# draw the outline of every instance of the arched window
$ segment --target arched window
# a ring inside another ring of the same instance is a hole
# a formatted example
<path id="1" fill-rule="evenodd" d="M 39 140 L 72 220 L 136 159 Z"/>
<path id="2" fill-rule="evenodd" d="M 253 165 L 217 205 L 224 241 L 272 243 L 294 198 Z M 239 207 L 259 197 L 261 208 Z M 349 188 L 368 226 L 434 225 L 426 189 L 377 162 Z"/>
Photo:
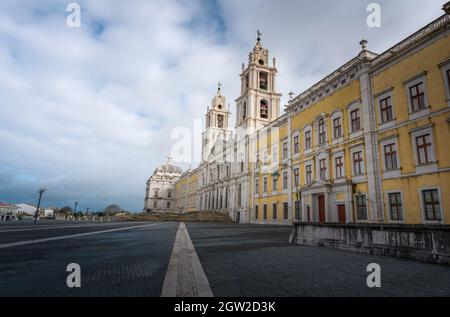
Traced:
<path id="1" fill-rule="evenodd" d="M 268 118 L 268 102 L 265 100 L 261 100 L 260 103 L 260 114 L 261 118 L 266 119 Z"/>
<path id="2" fill-rule="evenodd" d="M 326 142 L 326 129 L 325 120 L 324 118 L 320 118 L 318 123 L 319 143 L 321 145 L 325 144 Z"/>
<path id="3" fill-rule="evenodd" d="M 168 191 L 168 196 L 166 197 L 171 198 L 172 196 L 172 191 L 170 188 Z"/>
<path id="4" fill-rule="evenodd" d="M 154 197 L 157 198 L 158 198 L 159 194 L 159 189 L 157 188 L 155 189 L 154 190 Z"/>
<path id="5" fill-rule="evenodd" d="M 260 72 L 259 77 L 259 83 L 260 89 L 267 90 L 268 88 L 268 73 L 266 72 Z"/>
<path id="6" fill-rule="evenodd" d="M 246 119 L 247 111 L 247 104 L 248 103 L 244 102 L 243 107 L 243 119 Z"/>
<path id="7" fill-rule="evenodd" d="M 169 202 L 167 202 L 167 208 L 170 208 L 171 207 L 171 203 Z"/>
<path id="8" fill-rule="evenodd" d="M 223 128 L 224 126 L 224 116 L 220 114 L 217 117 L 218 126 L 219 128 Z"/>

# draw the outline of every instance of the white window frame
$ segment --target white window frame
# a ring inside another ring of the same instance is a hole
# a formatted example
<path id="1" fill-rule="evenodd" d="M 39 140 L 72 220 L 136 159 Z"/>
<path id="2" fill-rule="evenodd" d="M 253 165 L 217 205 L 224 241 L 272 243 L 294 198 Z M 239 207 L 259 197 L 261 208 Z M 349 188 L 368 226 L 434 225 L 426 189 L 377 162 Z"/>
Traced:
<path id="1" fill-rule="evenodd" d="M 400 154 L 399 151 L 398 142 L 398 138 L 396 135 L 389 138 L 383 139 L 385 140 L 380 141 L 380 145 L 381 149 L 380 149 L 382 164 L 383 178 L 385 179 L 389 179 L 396 178 L 401 176 Z M 386 169 L 385 150 L 385 146 L 390 144 L 394 144 L 397 155 L 396 156 L 397 165 L 397 169 L 388 170 Z"/>
<path id="2" fill-rule="evenodd" d="M 316 139 L 316 146 L 321 147 L 326 147 L 328 144 L 328 127 L 327 118 L 325 114 L 321 114 L 315 121 Z M 320 139 L 319 122 L 322 118 L 324 122 L 325 136 L 325 141 L 324 143 L 320 144 Z"/>
<path id="3" fill-rule="evenodd" d="M 376 100 L 378 112 L 378 119 L 379 129 L 383 130 L 384 129 L 388 129 L 393 127 L 396 123 L 396 115 L 393 96 L 393 87 L 391 87 L 376 95 Z M 389 97 L 391 101 L 392 115 L 392 120 L 384 122 L 383 123 L 382 116 L 381 101 L 385 99 Z"/>
<path id="4" fill-rule="evenodd" d="M 278 146 L 279 145 L 274 145 L 276 146 L 272 146 L 271 158 L 272 164 L 278 164 L 279 159 Z"/>
<path id="5" fill-rule="evenodd" d="M 330 121 L 332 132 L 332 144 L 334 145 L 343 142 L 344 138 L 344 128 L 343 115 L 341 110 L 338 110 L 333 112 L 330 118 L 331 121 Z M 341 137 L 337 138 L 336 137 L 334 131 L 334 120 L 340 118 L 341 124 Z"/>
<path id="6" fill-rule="evenodd" d="M 286 139 L 282 141 L 281 146 L 281 154 L 282 162 L 286 162 L 289 158 L 290 154 L 289 147 L 289 143 L 287 139 Z M 286 157 L 284 157 L 284 145 L 286 145 Z"/>
<path id="7" fill-rule="evenodd" d="M 450 69 L 450 59 L 448 59 L 445 61 L 439 65 L 438 65 L 441 69 L 443 77 L 444 85 L 445 90 L 446 100 L 448 104 L 448 107 L 450 107 L 450 84 L 449 79 L 447 76 L 447 71 L 449 71 Z"/>
<path id="8" fill-rule="evenodd" d="M 330 176 L 329 178 L 330 173 L 329 154 L 326 152 L 321 152 L 317 157 L 316 167 L 316 171 L 317 179 L 321 181 L 326 182 L 330 180 Z M 322 160 L 325 159 L 325 166 L 326 168 L 325 179 L 321 179 L 320 177 L 321 173 L 320 172 L 320 161 Z"/>
<path id="9" fill-rule="evenodd" d="M 264 177 L 263 178 L 263 194 L 267 194 L 268 192 L 269 185 L 268 182 L 268 177 L 266 176 Z"/>
<path id="10" fill-rule="evenodd" d="M 345 154 L 344 150 L 340 150 L 332 154 L 333 170 L 333 174 L 334 182 L 337 183 L 341 182 L 345 182 L 346 178 L 345 161 Z M 336 171 L 337 171 L 335 161 L 336 158 L 342 158 L 343 163 L 342 170 L 342 176 L 341 178 L 337 178 Z"/>
<path id="11" fill-rule="evenodd" d="M 280 178 L 281 178 L 282 193 L 287 193 L 289 189 L 289 178 L 290 168 L 289 171 L 287 169 L 283 169 L 281 172 Z M 284 174 L 287 173 L 286 182 L 286 189 L 284 186 Z"/>
<path id="12" fill-rule="evenodd" d="M 418 191 L 420 202 L 420 208 L 422 216 L 422 220 L 424 224 L 441 224 L 445 223 L 445 214 L 442 197 L 442 191 L 440 187 L 438 186 L 431 186 L 427 187 L 422 187 L 418 189 Z M 424 206 L 423 196 L 422 192 L 428 190 L 438 190 L 440 208 L 441 214 L 441 220 L 439 221 L 430 220 L 426 220 L 426 214 Z"/>
<path id="13" fill-rule="evenodd" d="M 391 190 L 385 192 L 385 195 L 387 210 L 388 217 L 387 218 L 390 223 L 405 223 L 405 211 L 404 196 L 402 191 L 400 190 Z M 389 196 L 391 194 L 396 194 L 394 193 L 399 193 L 400 195 L 402 207 L 402 216 L 403 220 L 393 220 L 391 216 L 391 206 Z"/>
<path id="14" fill-rule="evenodd" d="M 303 142 L 304 154 L 308 154 L 312 152 L 313 150 L 314 145 L 313 140 L 312 126 L 310 125 L 308 125 L 304 127 L 303 132 Z M 307 150 L 306 143 L 306 134 L 309 130 L 311 138 L 311 147 L 308 149 Z"/>
<path id="15" fill-rule="evenodd" d="M 427 90 L 427 77 L 426 79 L 427 72 L 423 72 L 417 75 L 416 75 L 404 82 L 408 104 L 409 119 L 412 120 L 428 115 L 430 112 L 430 108 Z M 410 88 L 422 81 L 424 88 L 424 98 L 425 108 L 422 110 L 414 112 L 412 110 L 412 105 L 410 93 Z"/>
<path id="16" fill-rule="evenodd" d="M 272 182 L 271 186 L 272 190 L 272 195 L 276 195 L 278 192 L 278 185 L 280 180 L 278 179 L 276 182 L 276 187 L 272 186 L 274 185 L 274 179 L 272 176 Z"/>
<path id="17" fill-rule="evenodd" d="M 347 110 L 348 119 L 349 135 L 350 138 L 354 138 L 361 137 L 363 134 L 363 126 L 364 128 L 363 119 L 363 115 L 360 103 L 359 101 L 355 101 L 348 105 Z M 360 123 L 360 129 L 356 131 L 352 131 L 352 122 L 351 113 L 355 110 L 359 109 Z"/>
<path id="18" fill-rule="evenodd" d="M 295 172 L 296 168 L 298 171 L 298 183 L 299 189 L 301 186 L 301 169 L 300 164 L 297 164 L 292 167 Z M 295 174 L 295 173 L 292 172 L 292 192 L 296 192 Z"/>
<path id="19" fill-rule="evenodd" d="M 415 162 L 416 172 L 420 174 L 425 173 L 429 173 L 438 171 L 437 160 L 435 154 L 435 141 L 432 124 L 427 126 L 414 129 L 410 132 Z M 425 164 L 419 164 L 418 154 L 417 149 L 416 138 L 426 134 L 430 134 L 431 142 L 430 158 L 430 162 Z"/>
<path id="20" fill-rule="evenodd" d="M 354 207 L 356 222 L 361 223 L 367 223 L 370 221 L 369 206 L 368 194 L 366 193 L 362 193 L 359 195 L 354 195 L 353 198 Z M 357 196 L 363 196 L 365 197 L 366 205 L 366 213 L 367 219 L 359 219 L 358 214 L 359 216 L 358 211 Z"/>
<path id="21" fill-rule="evenodd" d="M 300 132 L 301 131 L 297 130 L 292 134 L 292 149 L 293 157 L 299 157 L 301 152 L 301 141 Z M 298 153 L 295 153 L 295 149 L 294 140 L 295 137 L 298 137 L 299 139 L 298 147 L 299 151 Z"/>
<path id="22" fill-rule="evenodd" d="M 350 149 L 350 154 L 351 164 L 352 172 L 351 170 L 352 180 L 353 182 L 358 183 L 365 182 L 366 178 L 366 174 L 365 159 L 364 147 L 363 145 L 359 145 Z M 353 155 L 356 152 L 362 152 L 362 165 L 361 170 L 362 168 L 362 174 L 356 175 L 355 174 L 355 169 Z"/>
<path id="23" fill-rule="evenodd" d="M 305 185 L 306 185 L 310 184 L 314 182 L 314 164 L 313 160 L 309 160 L 304 163 L 304 177 Z M 307 177 L 307 166 L 311 166 L 311 180 L 312 181 L 308 182 Z"/>

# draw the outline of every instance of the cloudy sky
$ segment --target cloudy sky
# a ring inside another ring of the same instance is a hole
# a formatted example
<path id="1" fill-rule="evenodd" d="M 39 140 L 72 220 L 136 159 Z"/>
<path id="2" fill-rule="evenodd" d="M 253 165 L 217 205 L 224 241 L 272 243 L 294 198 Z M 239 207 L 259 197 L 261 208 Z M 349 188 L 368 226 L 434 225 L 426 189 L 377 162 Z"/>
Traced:
<path id="1" fill-rule="evenodd" d="M 193 128 L 194 119 L 202 118 L 220 79 L 234 115 L 234 100 L 239 94 L 239 72 L 255 42 L 257 28 L 263 32 L 263 44 L 277 60 L 279 72 L 278 88 L 285 97 L 290 90 L 299 93 L 356 55 L 360 48 L 358 44 L 363 37 L 369 41 L 369 50 L 381 52 L 442 14 L 441 7 L 445 0 L 391 0 L 377 1 L 381 6 L 381 28 L 368 28 L 366 6 L 373 1 L 357 0 L 186 0 L 182 1 L 160 0 L 104 0 L 78 1 L 81 11 L 81 28 L 68 28 L 66 22 L 68 1 L 54 0 L 1 0 L 0 5 L 0 201 L 36 203 L 36 189 L 42 186 L 49 188 L 44 197 L 44 205 L 64 206 L 80 200 L 80 208 L 101 209 L 113 202 L 129 210 L 142 211 L 146 180 L 156 167 L 163 162 L 176 141 L 171 139 L 171 131 L 177 127 Z"/>

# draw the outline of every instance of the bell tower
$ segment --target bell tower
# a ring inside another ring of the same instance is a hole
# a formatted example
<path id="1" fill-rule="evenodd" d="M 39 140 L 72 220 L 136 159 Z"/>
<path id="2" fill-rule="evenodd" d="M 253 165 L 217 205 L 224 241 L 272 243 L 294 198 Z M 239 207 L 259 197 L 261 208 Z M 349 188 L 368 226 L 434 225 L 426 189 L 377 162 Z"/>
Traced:
<path id="1" fill-rule="evenodd" d="M 229 121 L 230 113 L 227 105 L 225 96 L 222 95 L 221 88 L 221 84 L 219 81 L 216 95 L 212 98 L 211 106 L 207 107 L 205 132 L 203 132 L 202 155 L 203 160 L 206 160 L 211 155 L 218 140 L 225 140 L 229 132 Z"/>
<path id="2" fill-rule="evenodd" d="M 275 57 L 270 64 L 269 51 L 262 46 L 261 39 L 262 32 L 258 31 L 257 41 L 253 49 L 249 54 L 248 65 L 242 64 L 241 81 L 241 95 L 236 101 L 237 108 L 236 111 L 236 128 L 245 128 L 247 133 L 250 134 L 258 130 L 279 117 L 281 94 L 276 92 L 276 79 L 277 71 Z"/>

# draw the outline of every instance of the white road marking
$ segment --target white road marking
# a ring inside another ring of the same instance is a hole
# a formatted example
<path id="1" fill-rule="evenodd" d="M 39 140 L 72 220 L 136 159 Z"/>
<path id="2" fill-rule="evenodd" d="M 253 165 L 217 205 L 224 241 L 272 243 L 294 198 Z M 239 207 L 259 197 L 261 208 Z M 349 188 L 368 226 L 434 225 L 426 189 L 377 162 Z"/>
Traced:
<path id="1" fill-rule="evenodd" d="M 184 223 L 180 223 L 177 232 L 171 256 L 165 278 L 161 295 L 161 297 L 188 297 L 192 296 L 207 297 L 214 297 L 207 278 L 189 235 L 188 231 Z"/>
<path id="2" fill-rule="evenodd" d="M 42 226 L 29 227 L 31 226 L 18 228 L 16 229 L 12 229 L 0 230 L 0 233 L 11 232 L 33 231 L 38 230 L 57 229 L 66 228 L 71 228 L 86 227 L 101 226 L 114 225 L 121 224 L 116 222 L 117 223 L 105 223 L 91 224 L 79 225 L 59 226 L 49 226 L 41 227 Z"/>
<path id="3" fill-rule="evenodd" d="M 0 244 L 0 249 L 18 246 L 40 243 L 51 241 L 55 241 L 60 240 L 86 236 L 95 235 L 112 232 L 122 231 L 135 229 L 149 227 L 159 225 L 163 223 L 153 223 L 151 224 L 142 225 L 136 226 L 131 226 L 119 228 L 105 230 L 76 234 L 60 236 L 44 238 L 40 239 L 23 241 L 16 242 L 3 244 Z"/>

